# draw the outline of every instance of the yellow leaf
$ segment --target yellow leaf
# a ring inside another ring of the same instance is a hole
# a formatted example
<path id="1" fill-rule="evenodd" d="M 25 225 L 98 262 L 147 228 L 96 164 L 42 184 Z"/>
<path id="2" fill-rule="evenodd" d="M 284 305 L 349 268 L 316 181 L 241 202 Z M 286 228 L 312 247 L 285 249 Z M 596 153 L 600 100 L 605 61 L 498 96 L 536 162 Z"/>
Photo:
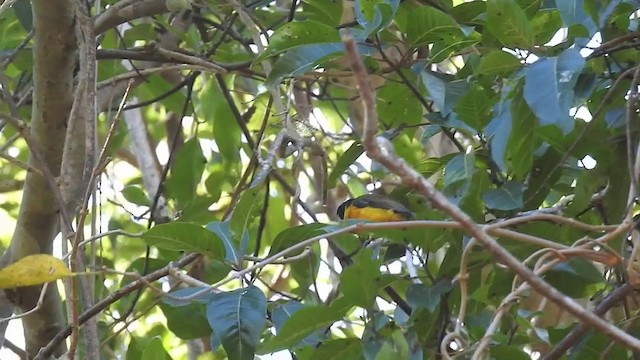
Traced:
<path id="1" fill-rule="evenodd" d="M 0 288 L 11 288 L 36 285 L 51 282 L 65 277 L 74 276 L 75 274 L 71 272 L 63 261 L 53 256 L 45 254 L 37 254 L 24 257 L 16 262 L 11 264 L 4 268 L 0 269 Z"/>

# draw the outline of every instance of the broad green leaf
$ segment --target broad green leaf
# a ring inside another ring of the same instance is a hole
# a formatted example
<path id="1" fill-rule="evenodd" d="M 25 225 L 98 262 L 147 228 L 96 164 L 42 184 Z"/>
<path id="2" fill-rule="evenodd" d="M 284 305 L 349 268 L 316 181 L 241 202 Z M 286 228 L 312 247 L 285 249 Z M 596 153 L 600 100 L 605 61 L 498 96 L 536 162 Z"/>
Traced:
<path id="1" fill-rule="evenodd" d="M 237 246 L 241 243 L 236 243 L 233 238 L 229 225 L 229 221 L 214 221 L 207 224 L 206 227 L 209 230 L 215 233 L 222 241 L 224 245 L 226 255 L 225 259 L 229 262 L 235 264 L 240 264 L 243 258 L 243 251 Z"/>
<path id="2" fill-rule="evenodd" d="M 560 12 L 556 10 L 549 10 L 545 11 L 540 11 L 530 20 L 535 36 L 535 40 L 537 44 L 543 44 L 549 42 L 552 38 L 563 25 Z"/>
<path id="3" fill-rule="evenodd" d="M 262 187 L 254 187 L 243 192 L 234 210 L 229 223 L 229 227 L 234 248 L 237 252 L 238 260 L 241 260 L 245 253 L 249 242 L 249 226 L 256 218 L 257 211 L 260 210 L 264 200 L 264 192 Z"/>
<path id="4" fill-rule="evenodd" d="M 166 185 L 168 193 L 181 204 L 185 204 L 197 195 L 197 187 L 200 182 L 207 161 L 203 154 L 198 138 L 192 138 L 182 145 L 176 155 L 171 169 L 171 173 L 167 180 Z"/>
<path id="5" fill-rule="evenodd" d="M 421 309 L 425 309 L 432 313 L 434 312 L 441 301 L 441 296 L 444 295 L 452 289 L 452 285 L 450 281 L 446 280 L 442 280 L 433 285 L 415 284 L 411 285 L 407 290 L 407 301 L 414 311 Z"/>
<path id="6" fill-rule="evenodd" d="M 166 319 L 168 329 L 180 339 L 189 340 L 197 339 L 210 336 L 212 331 L 207 321 L 206 312 L 206 306 L 201 303 L 194 302 L 186 306 L 176 307 L 160 302 L 159 306 Z"/>
<path id="7" fill-rule="evenodd" d="M 500 50 L 495 50 L 482 57 L 481 61 L 478 67 L 475 71 L 475 75 L 507 75 L 522 67 L 522 65 L 519 59 L 513 55 Z"/>
<path id="8" fill-rule="evenodd" d="M 415 96 L 409 88 L 403 82 L 387 82 L 382 88 L 377 91 L 377 108 L 379 120 L 388 127 L 417 124 L 421 121 L 422 107 L 418 101 L 416 101 Z"/>
<path id="9" fill-rule="evenodd" d="M 299 310 L 305 308 L 305 305 L 296 301 L 291 301 L 281 304 L 279 304 L 272 309 L 271 319 L 278 334 L 281 330 L 283 325 L 289 318 Z M 319 343 L 321 339 L 326 337 L 321 329 L 301 340 L 301 342 L 295 345 L 297 347 L 307 345 L 311 345 L 313 346 Z"/>
<path id="10" fill-rule="evenodd" d="M 457 80 L 447 81 L 445 77 L 437 73 L 430 72 L 425 70 L 421 72 L 421 76 L 422 82 L 428 92 L 430 97 L 433 101 L 444 117 L 447 117 L 459 99 L 467 90 L 469 85 L 466 80 Z"/>
<path id="11" fill-rule="evenodd" d="M 455 105 L 454 110 L 458 117 L 468 125 L 477 130 L 483 129 L 486 125 L 490 116 L 491 104 L 489 94 L 484 88 L 477 84 L 472 84 L 470 88 Z"/>
<path id="12" fill-rule="evenodd" d="M 530 360 L 531 358 L 521 347 L 517 346 L 504 344 L 501 344 L 496 346 L 492 346 L 490 352 L 491 356 L 496 359 L 501 359 L 524 360 Z"/>
<path id="13" fill-rule="evenodd" d="M 463 181 L 470 180 L 475 172 L 475 163 L 474 165 L 475 157 L 471 152 L 470 154 L 458 154 L 453 157 L 447 164 L 444 170 L 444 185 L 447 186 L 457 182 Z"/>
<path id="14" fill-rule="evenodd" d="M 218 294 L 214 294 L 206 309 L 206 315 L 210 325 L 216 335 L 220 339 L 229 359 L 240 360 L 252 360 L 262 332 L 266 324 L 266 311 L 267 299 L 260 289 L 254 286 L 249 287 Z"/>
<path id="15" fill-rule="evenodd" d="M 587 14 L 584 9 L 584 0 L 556 0 L 556 6 L 560 12 L 560 14 L 565 26 L 569 27 L 576 24 L 581 25 L 587 30 L 588 34 L 592 34 L 596 29 L 596 25 L 591 18 Z"/>
<path id="16" fill-rule="evenodd" d="M 593 194 L 607 185 L 607 174 L 602 174 L 603 170 L 608 167 L 599 164 L 596 168 L 591 170 L 585 170 L 577 180 L 575 188 L 575 196 L 573 200 L 566 209 L 566 213 L 572 215 L 582 212 L 590 206 L 591 201 Z"/>
<path id="17" fill-rule="evenodd" d="M 127 349 L 127 351 L 125 356 L 125 360 L 137 360 L 141 359 L 144 350 L 143 343 L 143 339 L 132 335 Z"/>
<path id="18" fill-rule="evenodd" d="M 161 338 L 159 336 L 155 336 L 147 343 L 144 350 L 142 354 L 141 360 L 167 360 L 171 358 L 163 346 Z"/>
<path id="19" fill-rule="evenodd" d="M 490 32 L 507 47 L 512 47 L 524 49 L 531 49 L 534 44 L 534 34 L 528 19 L 521 7 L 513 0 L 487 0 L 487 17 L 486 24 Z"/>
<path id="20" fill-rule="evenodd" d="M 533 161 L 535 132 L 537 120 L 530 108 L 523 98 L 522 87 L 518 86 L 517 90 L 513 98 L 511 106 L 512 121 L 511 122 L 511 132 L 507 147 L 507 151 L 513 173 L 516 179 L 524 179 L 531 169 Z"/>
<path id="21" fill-rule="evenodd" d="M 534 16 L 540 10 L 543 0 L 516 0 L 516 2 L 520 8 L 524 11 L 528 18 L 530 18 Z"/>
<path id="22" fill-rule="evenodd" d="M 170 222 L 170 223 L 157 225 L 148 230 L 143 234 L 143 238 L 148 245 L 155 246 L 162 249 L 181 251 L 189 251 L 203 253 L 215 259 L 224 259 L 225 252 L 222 240 L 214 233 L 201 226 L 189 223 Z"/>
<path id="23" fill-rule="evenodd" d="M 392 21 L 400 3 L 400 0 L 356 0 L 355 3 L 354 9 L 357 22 L 364 28 L 363 38 L 367 37 L 374 32 L 383 29 Z"/>
<path id="24" fill-rule="evenodd" d="M 140 185 L 127 185 L 122 189 L 122 194 L 126 200 L 134 204 L 142 206 L 151 206 L 151 201 L 147 195 L 147 194 Z"/>
<path id="25" fill-rule="evenodd" d="M 562 167 L 558 166 L 563 156 L 556 150 L 550 147 L 541 157 L 534 160 L 531 173 L 528 179 L 529 183 L 523 197 L 525 205 L 524 210 L 537 209 L 547 196 L 552 185 L 556 183 L 560 177 Z"/>
<path id="26" fill-rule="evenodd" d="M 491 209 L 507 211 L 519 209 L 523 207 L 523 187 L 522 183 L 515 181 L 509 181 L 502 184 L 498 189 L 492 189 L 484 193 L 482 197 L 485 202 L 487 207 Z"/>
<path id="27" fill-rule="evenodd" d="M 328 25 L 335 26 L 337 27 L 340 23 L 343 10 L 342 4 L 338 2 L 319 0 L 307 0 L 302 4 L 307 19 L 316 21 Z"/>
<path id="28" fill-rule="evenodd" d="M 13 10 L 15 14 L 23 28 L 27 31 L 31 31 L 33 28 L 33 23 L 32 10 L 30 1 L 26 0 L 17 0 L 13 5 Z M 5 12 L 8 9 L 4 9 Z"/>
<path id="29" fill-rule="evenodd" d="M 306 72 L 325 61 L 338 57 L 344 50 L 344 45 L 341 43 L 330 43 L 303 45 L 289 50 L 280 57 L 273 66 L 271 71 L 265 80 L 265 86 L 273 86 L 280 82 L 282 78 L 289 76 L 295 76 L 300 75 Z"/>
<path id="30" fill-rule="evenodd" d="M 580 54 L 578 50 L 572 48 L 565 51 L 558 57 L 541 59 L 532 65 L 527 71 L 525 77 L 524 98 L 538 118 L 541 125 L 554 125 L 566 134 L 574 128 L 574 121 L 569 115 L 569 111 L 574 105 L 574 88 L 581 71 L 585 65 L 585 60 Z"/>
<path id="31" fill-rule="evenodd" d="M 544 274 L 544 279 L 566 295 L 575 298 L 581 298 L 594 293 L 600 287 L 604 286 L 604 277 L 601 271 L 599 270 L 590 262 L 581 258 L 572 258 L 568 261 L 560 263 L 554 266 L 551 270 Z"/>
<path id="32" fill-rule="evenodd" d="M 273 255 L 283 250 L 304 240 L 327 233 L 329 231 L 326 224 L 318 223 L 310 223 L 286 229 L 278 234 L 274 240 L 268 255 Z M 293 256 L 298 254 L 305 249 L 301 249 L 298 251 L 292 252 L 287 256 Z"/>
<path id="33" fill-rule="evenodd" d="M 459 3 L 451 9 L 450 13 L 453 18 L 460 24 L 475 24 L 477 25 L 484 24 L 484 21 L 486 9 L 486 1 L 472 1 Z"/>
<path id="34" fill-rule="evenodd" d="M 311 334 L 320 329 L 323 329 L 343 317 L 348 308 L 341 308 L 329 307 L 322 305 L 305 307 L 295 312 L 282 326 L 281 331 L 278 332 L 275 337 L 261 344 L 260 349 L 261 354 L 269 353 L 284 349 L 288 349 L 297 344 Z"/>
<path id="35" fill-rule="evenodd" d="M 451 38 L 452 43 L 456 39 L 461 39 L 464 37 L 459 25 L 447 14 L 430 6 L 422 6 L 411 10 L 407 17 L 407 37 L 415 47 L 425 43 L 431 43 L 442 40 L 445 38 Z"/>
<path id="36" fill-rule="evenodd" d="M 263 53 L 254 60 L 254 63 L 258 63 L 270 57 L 277 55 L 293 48 L 305 45 L 327 43 L 333 43 L 340 42 L 340 35 L 335 27 L 326 25 L 315 21 L 307 20 L 287 23 L 276 30 L 269 39 L 269 44 Z"/>
<path id="37" fill-rule="evenodd" d="M 356 160 L 364 153 L 364 149 L 362 145 L 359 141 L 355 141 L 339 158 L 328 177 L 327 181 L 327 185 L 329 189 L 335 188 L 339 179 Z"/>
<path id="38" fill-rule="evenodd" d="M 377 355 L 375 359 L 378 360 L 386 360 L 409 359 L 409 347 L 407 342 L 403 335 L 402 330 L 396 328 L 392 333 L 388 341 L 384 343 Z"/>
<path id="39" fill-rule="evenodd" d="M 212 291 L 204 291 L 207 290 L 212 290 L 212 288 L 206 287 L 187 287 L 189 288 L 184 288 L 173 291 L 170 293 L 171 297 L 163 297 L 162 302 L 171 306 L 176 307 L 180 307 L 189 305 L 195 302 L 206 304 L 210 301 L 212 295 Z M 198 292 L 199 295 L 193 298 L 186 300 L 180 298 L 187 298 L 191 297 Z"/>
<path id="40" fill-rule="evenodd" d="M 372 258 L 372 251 L 362 250 L 354 264 L 346 268 L 341 274 L 340 289 L 346 300 L 357 306 L 367 309 L 373 305 L 379 289 L 380 269 L 381 261 Z"/>
<path id="41" fill-rule="evenodd" d="M 218 78 L 212 77 L 205 82 L 203 87 L 194 101 L 197 105 L 196 109 L 199 109 L 204 120 L 213 125 L 213 137 L 216 143 L 226 170 L 233 169 L 232 165 L 237 166 L 240 162 L 241 136 L 241 131 L 237 123 L 230 104 L 226 100 L 222 92 Z M 228 82 L 228 79 L 223 80 Z"/>
<path id="42" fill-rule="evenodd" d="M 308 359 L 311 360 L 332 360 L 355 359 L 362 359 L 362 345 L 359 338 L 350 337 L 348 338 L 343 338 L 330 340 L 322 342 L 318 347 L 313 350 L 313 352 Z"/>

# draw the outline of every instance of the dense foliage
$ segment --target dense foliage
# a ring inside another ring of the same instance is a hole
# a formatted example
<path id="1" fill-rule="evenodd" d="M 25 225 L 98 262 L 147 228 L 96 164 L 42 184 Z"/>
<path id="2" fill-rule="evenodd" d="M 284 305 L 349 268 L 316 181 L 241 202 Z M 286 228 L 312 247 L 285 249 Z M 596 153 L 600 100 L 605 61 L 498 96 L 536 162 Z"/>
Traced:
<path id="1" fill-rule="evenodd" d="M 79 92 L 69 102 L 61 137 L 41 131 L 49 104 L 37 96 L 48 87 L 32 85 L 43 75 L 42 64 L 55 65 L 59 58 L 38 50 L 38 30 L 55 24 L 40 23 L 45 0 L 20 0 L 0 14 L 0 187 L 3 224 L 4 264 L 33 253 L 51 251 L 51 246 L 25 246 L 19 228 L 41 225 L 39 218 L 19 219 L 62 207 L 53 194 L 47 205 L 29 200 L 24 178 L 69 175 L 86 180 L 89 161 L 59 160 L 96 140 L 95 165 L 89 167 L 99 180 L 86 213 L 62 191 L 70 216 L 80 222 L 83 238 L 67 230 L 55 211 L 51 236 L 39 240 L 51 244 L 60 230 L 71 242 L 62 252 L 83 250 L 68 263 L 73 271 L 96 270 L 100 275 L 80 277 L 60 292 L 78 302 L 65 309 L 56 302 L 40 311 L 78 309 L 67 316 L 71 325 L 93 320 L 103 358 L 150 359 L 249 359 L 274 352 L 298 359 L 399 359 L 466 358 L 523 359 L 540 356 L 588 359 L 629 357 L 640 350 L 603 329 L 587 331 L 565 305 L 549 301 L 471 236 L 467 228 L 432 203 L 418 188 L 366 156 L 362 141 L 363 127 L 371 121 L 342 39 L 352 35 L 375 90 L 378 135 L 391 141 L 395 154 L 424 177 L 506 249 L 570 301 L 576 301 L 632 335 L 639 334 L 632 286 L 638 284 L 636 245 L 629 236 L 637 209 L 638 149 L 639 3 L 629 0 L 410 0 L 102 1 L 91 4 L 89 22 L 96 38 L 95 45 L 82 36 L 82 15 L 63 32 L 79 47 L 62 48 L 73 60 L 65 79 L 45 78 L 43 84 L 66 81 Z M 410 224 L 354 225 L 357 221 L 337 221 L 336 208 L 343 200 L 372 192 L 384 194 L 409 206 L 419 220 Z M 91 321 L 78 332 L 60 328 L 26 347 L 32 357 L 41 347 L 69 337 L 80 358 L 91 352 Z M 90 125 L 79 137 L 63 130 L 77 116 L 73 109 L 97 107 L 95 140 Z M 76 15 L 86 2 L 66 0 L 57 5 Z M 42 152 L 52 172 L 43 171 L 33 152 Z M 58 155 L 49 155 L 52 140 L 60 144 Z M 11 304 L 22 313 L 32 301 Z M 31 127 L 31 144 L 19 120 Z M 25 321 L 26 339 L 36 334 Z"/>

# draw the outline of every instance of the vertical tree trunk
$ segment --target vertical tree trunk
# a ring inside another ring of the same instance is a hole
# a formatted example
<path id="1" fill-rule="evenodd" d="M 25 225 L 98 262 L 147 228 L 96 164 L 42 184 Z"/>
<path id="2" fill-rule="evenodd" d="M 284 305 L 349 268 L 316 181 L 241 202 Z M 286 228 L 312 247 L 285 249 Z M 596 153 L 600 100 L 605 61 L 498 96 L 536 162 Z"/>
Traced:
<path id="1" fill-rule="evenodd" d="M 76 41 L 74 27 L 73 5 L 71 0 L 33 0 L 32 5 L 35 36 L 33 41 L 34 81 L 32 116 L 30 124 L 32 137 L 39 145 L 39 149 L 54 176 L 59 176 L 67 122 L 73 99 L 73 75 L 76 64 Z M 12 262 L 33 253 L 52 253 L 52 241 L 59 231 L 59 208 L 55 201 L 47 181 L 40 175 L 30 172 L 26 177 L 22 201 L 15 231 L 11 240 L 10 253 Z M 42 307 L 36 312 L 23 318 L 27 354 L 33 357 L 66 323 L 63 315 L 60 298 L 55 284 L 50 284 Z M 19 311 L 28 311 L 36 305 L 40 291 L 40 287 L 19 288 L 11 297 Z M 40 167 L 31 154 L 29 162 L 32 166 Z M 66 350 L 62 344 L 56 351 L 56 356 L 61 354 Z"/>

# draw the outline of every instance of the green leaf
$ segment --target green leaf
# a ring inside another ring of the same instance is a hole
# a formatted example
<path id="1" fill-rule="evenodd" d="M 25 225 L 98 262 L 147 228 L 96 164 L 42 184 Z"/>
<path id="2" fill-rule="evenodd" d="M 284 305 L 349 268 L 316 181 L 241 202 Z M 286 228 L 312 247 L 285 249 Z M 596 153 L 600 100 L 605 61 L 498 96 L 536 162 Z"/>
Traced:
<path id="1" fill-rule="evenodd" d="M 235 242 L 230 230 L 229 221 L 214 221 L 207 224 L 206 228 L 216 234 L 220 238 L 223 243 L 225 250 L 226 255 L 225 259 L 229 262 L 235 264 L 239 264 L 243 259 L 244 253 L 239 246 L 240 242 L 237 243 Z"/>
<path id="2" fill-rule="evenodd" d="M 506 76 L 512 73 L 516 70 L 522 67 L 521 61 L 515 56 L 501 50 L 495 50 L 483 56 L 478 67 L 475 71 L 475 75 L 501 75 Z"/>
<path id="3" fill-rule="evenodd" d="M 420 103 L 416 101 L 414 96 L 410 89 L 402 82 L 387 82 L 381 89 L 377 91 L 377 110 L 380 121 L 388 127 L 404 125 L 412 125 L 421 122 L 422 108 Z"/>
<path id="4" fill-rule="evenodd" d="M 411 10 L 407 17 L 407 37 L 415 47 L 427 43 L 431 43 L 442 40 L 446 38 L 450 38 L 452 43 L 456 39 L 462 39 L 464 36 L 460 27 L 449 15 L 430 6 L 422 6 Z"/>
<path id="5" fill-rule="evenodd" d="M 357 306 L 367 309 L 373 305 L 379 289 L 380 269 L 381 261 L 372 258 L 372 251 L 365 250 L 361 251 L 357 259 L 354 264 L 344 270 L 341 275 L 340 290 L 346 300 Z"/>
<path id="6" fill-rule="evenodd" d="M 469 154 L 458 154 L 453 157 L 447 164 L 444 170 L 444 185 L 447 186 L 457 182 L 463 181 L 470 180 L 475 172 L 475 163 L 474 165 L 475 158 L 472 152 Z"/>
<path id="7" fill-rule="evenodd" d="M 548 10 L 546 11 L 540 11 L 531 19 L 531 23 L 535 36 L 536 43 L 541 44 L 548 43 L 562 26 L 563 23 L 559 11 L 555 10 Z"/>
<path id="8" fill-rule="evenodd" d="M 585 64 L 585 60 L 577 49 L 571 48 L 556 57 L 541 59 L 532 65 L 527 71 L 525 76 L 524 97 L 533 112 L 539 119 L 541 125 L 553 125 L 559 128 L 565 134 L 569 133 L 574 127 L 574 121 L 569 115 L 569 111 L 574 105 L 574 87 Z"/>
<path id="9" fill-rule="evenodd" d="M 523 207 L 523 187 L 522 183 L 515 181 L 508 181 L 497 189 L 492 189 L 485 192 L 482 197 L 485 202 L 487 207 L 491 209 L 507 211 L 519 209 Z"/>
<path id="10" fill-rule="evenodd" d="M 428 91 L 430 97 L 442 114 L 443 117 L 447 117 L 460 98 L 467 90 L 469 85 L 466 80 L 455 80 L 448 82 L 442 75 L 425 70 L 421 72 L 421 78 L 424 85 Z"/>
<path id="11" fill-rule="evenodd" d="M 273 86 L 280 82 L 281 79 L 288 76 L 295 76 L 303 74 L 314 67 L 324 62 L 337 57 L 343 53 L 345 46 L 341 43 L 329 43 L 305 45 L 291 49 L 282 55 L 273 66 L 271 71 L 265 80 L 265 86 Z"/>
<path id="12" fill-rule="evenodd" d="M 254 60 L 254 64 L 262 61 L 268 58 L 279 54 L 296 47 L 304 45 L 327 43 L 335 43 L 341 41 L 339 33 L 335 27 L 323 24 L 315 21 L 305 20 L 306 21 L 289 22 L 278 28 L 269 39 L 269 44 L 263 53 Z"/>
<path id="13" fill-rule="evenodd" d="M 298 310 L 283 324 L 281 329 L 274 338 L 272 338 L 261 344 L 260 351 L 261 354 L 269 353 L 284 349 L 288 349 L 297 344 L 305 338 L 316 331 L 322 329 L 339 320 L 344 316 L 348 308 L 343 308 L 329 307 L 322 305 L 317 306 L 309 306 Z"/>
<path id="14" fill-rule="evenodd" d="M 524 180 L 525 175 L 528 174 L 531 169 L 533 162 L 534 144 L 536 124 L 536 117 L 533 113 L 523 97 L 522 91 L 522 87 L 518 86 L 517 90 L 512 100 L 511 109 L 512 119 L 511 126 L 512 128 L 507 147 L 507 151 L 513 173 L 515 178 Z"/>
<path id="15" fill-rule="evenodd" d="M 454 108 L 454 110 L 460 119 L 473 128 L 477 130 L 483 129 L 490 117 L 491 104 L 488 92 L 478 84 L 476 83 L 471 85 L 471 87 L 461 99 L 457 103 Z"/>
<path id="16" fill-rule="evenodd" d="M 266 325 L 266 311 L 267 299 L 260 289 L 254 286 L 244 288 L 224 293 L 214 294 L 206 310 L 206 315 L 210 325 L 216 335 L 220 339 L 229 359 L 238 360 L 253 360 L 255 352 L 260 336 Z"/>
<path id="17" fill-rule="evenodd" d="M 290 301 L 282 304 L 279 304 L 272 309 L 271 318 L 277 333 L 280 332 L 285 322 L 294 314 L 305 307 L 301 302 L 295 301 Z M 317 345 L 322 339 L 326 337 L 321 329 L 320 329 L 301 340 L 295 347 L 298 347 L 306 345 Z"/>
<path id="18" fill-rule="evenodd" d="M 212 294 L 210 287 L 187 287 L 189 288 L 184 288 L 173 291 L 170 293 L 171 297 L 162 297 L 162 302 L 169 305 L 173 307 L 180 307 L 187 306 L 195 302 L 206 304 L 210 301 Z M 196 293 L 200 294 L 193 298 L 191 298 Z M 191 299 L 185 300 L 180 298 L 189 298 Z M 210 291 L 203 291 L 208 290 Z"/>
<path id="19" fill-rule="evenodd" d="M 356 0 L 354 9 L 357 22 L 364 28 L 364 34 L 360 37 L 365 38 L 375 31 L 383 29 L 392 21 L 399 6 L 400 0 Z"/>
<path id="20" fill-rule="evenodd" d="M 151 206 L 151 201 L 141 186 L 137 185 L 127 185 L 122 189 L 122 194 L 126 200 L 134 204 L 144 206 Z"/>
<path id="21" fill-rule="evenodd" d="M 402 330 L 397 329 L 390 335 L 390 341 L 385 342 L 378 353 L 375 359 L 378 360 L 386 360 L 409 359 L 409 347 L 407 342 L 403 335 Z"/>
<path id="22" fill-rule="evenodd" d="M 13 6 L 13 10 L 17 18 L 24 29 L 28 32 L 33 29 L 33 22 L 32 13 L 31 2 L 27 0 L 17 0 Z"/>
<path id="23" fill-rule="evenodd" d="M 364 149 L 362 145 L 359 141 L 355 141 L 339 158 L 328 177 L 327 181 L 327 185 L 329 189 L 335 188 L 339 179 L 356 160 L 364 153 Z"/>
<path id="24" fill-rule="evenodd" d="M 205 83 L 202 89 L 194 100 L 197 105 L 196 109 L 200 109 L 204 119 L 213 125 L 213 137 L 221 155 L 222 161 L 226 166 L 227 172 L 231 164 L 240 164 L 241 135 L 241 131 L 238 125 L 230 104 L 226 101 L 216 77 L 211 77 Z M 231 75 L 228 79 L 234 79 Z M 225 81 L 230 81 L 226 78 Z"/>
<path id="25" fill-rule="evenodd" d="M 205 306 L 204 304 L 194 302 L 186 306 L 176 307 L 166 304 L 160 302 L 159 306 L 167 321 L 167 328 L 180 339 L 188 340 L 197 339 L 210 336 L 212 332 L 207 322 Z"/>
<path id="26" fill-rule="evenodd" d="M 551 186 L 555 184 L 560 177 L 562 168 L 561 166 L 557 166 L 562 159 L 562 155 L 556 150 L 550 147 L 542 156 L 534 160 L 531 173 L 529 177 L 529 183 L 524 195 L 525 206 L 523 210 L 537 209 L 542 203 L 549 193 Z"/>
<path id="27" fill-rule="evenodd" d="M 528 19 L 521 7 L 513 0 L 487 0 L 487 16 L 486 25 L 493 36 L 494 36 L 506 46 L 524 49 L 531 49 L 534 44 L 534 34 Z"/>
<path id="28" fill-rule="evenodd" d="M 604 277 L 600 271 L 590 262 L 581 258 L 571 258 L 569 261 L 563 262 L 556 265 L 544 275 L 544 279 L 566 295 L 575 298 L 587 297 L 594 293 L 598 288 L 604 286 Z"/>
<path id="29" fill-rule="evenodd" d="M 203 253 L 215 259 L 224 259 L 224 247 L 221 239 L 214 233 L 198 225 L 187 223 L 172 222 L 169 223 L 157 225 L 145 232 L 142 237 L 148 245 L 155 246 L 162 249 L 178 251 L 187 251 Z"/>
<path id="30" fill-rule="evenodd" d="M 340 23 L 343 10 L 342 3 L 322 0 L 306 0 L 304 3 L 305 14 L 307 19 L 314 20 L 329 25 L 337 27 Z"/>
<path id="31" fill-rule="evenodd" d="M 304 240 L 327 233 L 329 231 L 326 224 L 318 223 L 311 223 L 288 228 L 279 233 L 274 240 L 269 252 L 269 256 L 273 255 L 283 250 Z M 304 249 L 291 253 L 287 256 L 294 256 L 301 253 Z"/>
<path id="32" fill-rule="evenodd" d="M 240 259 L 245 255 L 249 240 L 249 227 L 253 220 L 256 219 L 256 213 L 262 206 L 264 198 L 264 192 L 262 187 L 254 187 L 245 191 L 241 196 L 234 210 L 229 223 L 229 226 L 232 237 L 234 247 L 237 251 Z"/>
<path id="33" fill-rule="evenodd" d="M 512 345 L 506 345 L 500 344 L 496 346 L 492 346 L 490 352 L 492 357 L 496 359 L 501 359 L 524 360 L 530 360 L 531 358 L 521 347 Z"/>
<path id="34" fill-rule="evenodd" d="M 311 360 L 332 360 L 355 359 L 362 359 L 363 356 L 362 351 L 362 345 L 360 339 L 351 337 L 345 338 L 324 341 L 316 348 L 308 359 Z"/>
<path id="35" fill-rule="evenodd" d="M 407 301 L 413 310 L 425 309 L 432 313 L 434 312 L 441 301 L 441 296 L 452 290 L 452 283 L 448 280 L 442 280 L 437 283 L 429 286 L 422 284 L 412 284 L 407 290 L 406 297 L 407 295 Z"/>
<path id="36" fill-rule="evenodd" d="M 485 128 L 485 135 L 490 139 L 491 149 L 491 157 L 499 168 L 503 171 L 507 171 L 506 158 L 508 141 L 510 137 L 512 126 L 511 107 L 512 103 L 511 98 L 505 101 L 496 105 L 493 112 L 497 114 Z"/>
<path id="37" fill-rule="evenodd" d="M 556 6 L 559 11 L 565 26 L 569 27 L 576 24 L 584 26 L 590 36 L 592 35 L 596 29 L 596 25 L 591 18 L 587 14 L 584 9 L 584 0 L 556 0 Z"/>
<path id="38" fill-rule="evenodd" d="M 197 193 L 197 186 L 200 181 L 207 161 L 203 154 L 198 138 L 192 138 L 185 142 L 180 148 L 176 155 L 171 169 L 171 173 L 166 183 L 168 193 L 181 204 L 185 204 L 196 197 Z"/>
<path id="39" fill-rule="evenodd" d="M 128 360 L 137 360 L 141 359 L 144 351 L 144 348 L 142 344 L 143 341 L 142 338 L 131 336 L 131 338 L 126 352 L 125 359 Z"/>
<path id="40" fill-rule="evenodd" d="M 171 358 L 163 346 L 161 338 L 159 336 L 155 336 L 148 342 L 142 354 L 141 360 L 167 360 Z"/>

